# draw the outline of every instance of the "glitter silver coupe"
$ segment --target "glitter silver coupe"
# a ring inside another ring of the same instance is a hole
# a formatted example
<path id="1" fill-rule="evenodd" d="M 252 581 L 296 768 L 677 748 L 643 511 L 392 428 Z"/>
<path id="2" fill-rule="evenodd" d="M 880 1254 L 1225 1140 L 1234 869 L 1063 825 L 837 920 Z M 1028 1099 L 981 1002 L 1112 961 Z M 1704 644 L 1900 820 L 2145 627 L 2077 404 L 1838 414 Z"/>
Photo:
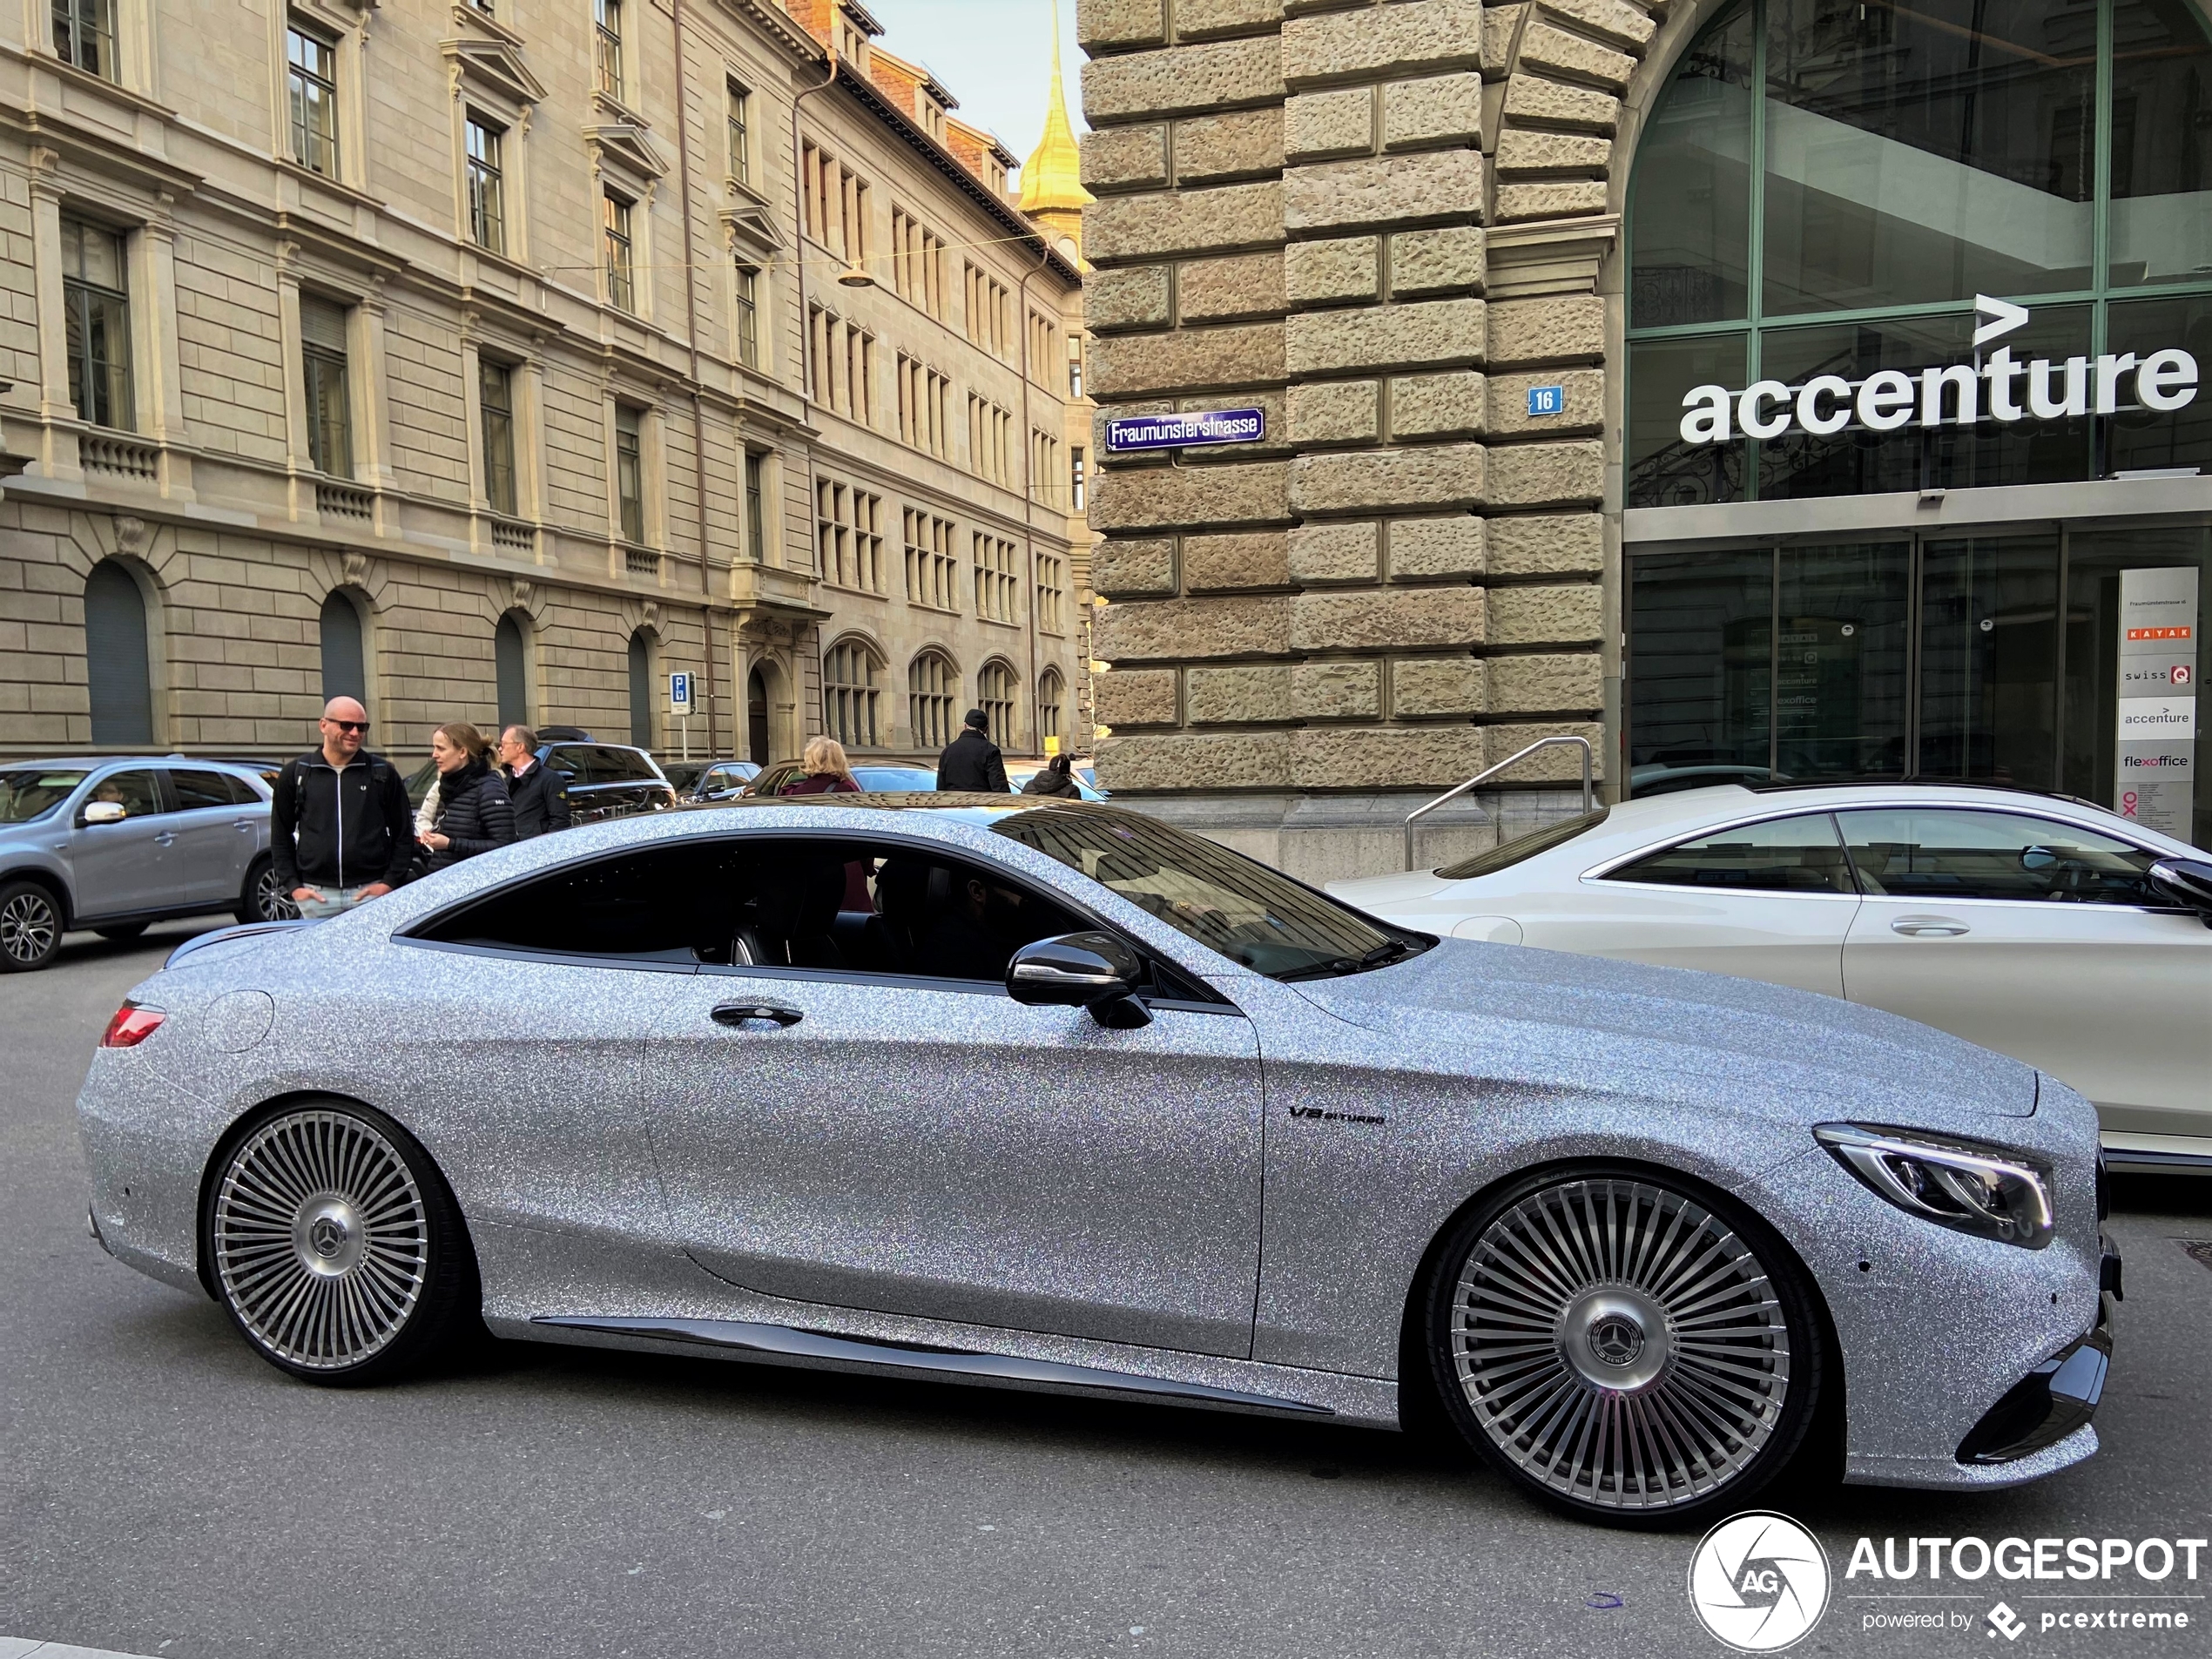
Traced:
<path id="1" fill-rule="evenodd" d="M 1391 1427 L 1437 1411 L 1510 1481 L 1574 1514 L 1622 1524 L 1687 1524 L 1737 1508 L 1787 1469 L 1901 1487 L 2002 1487 L 2090 1456 L 2118 1262 L 2102 1250 L 2096 1122 L 2083 1098 L 2028 1068 L 1880 1011 L 1743 980 L 1429 936 L 1381 922 L 1208 841 L 1103 803 L 880 794 L 710 806 L 595 825 L 476 858 L 328 922 L 249 926 L 191 941 L 130 995 L 97 1054 L 79 1102 L 95 1236 L 121 1261 L 215 1299 L 270 1362 L 311 1382 L 367 1383 L 419 1364 L 480 1318 L 496 1335 L 1148 1399 Z"/>

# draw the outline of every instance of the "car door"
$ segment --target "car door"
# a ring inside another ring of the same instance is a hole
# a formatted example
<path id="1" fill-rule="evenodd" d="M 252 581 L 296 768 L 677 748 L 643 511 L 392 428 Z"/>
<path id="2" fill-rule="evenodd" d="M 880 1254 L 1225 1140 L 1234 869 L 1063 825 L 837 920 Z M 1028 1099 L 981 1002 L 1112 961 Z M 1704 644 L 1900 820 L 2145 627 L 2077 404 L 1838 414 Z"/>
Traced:
<path id="1" fill-rule="evenodd" d="M 165 774 L 176 806 L 172 832 L 177 838 L 168 852 L 178 870 L 177 888 L 184 902 L 233 904 L 242 889 L 246 872 L 259 845 L 258 831 L 266 829 L 270 812 L 243 780 L 214 770 L 172 766 Z"/>
<path id="2" fill-rule="evenodd" d="M 95 778 L 73 806 L 69 843 L 77 917 L 89 922 L 103 917 L 129 915 L 179 904 L 175 823 L 161 791 L 158 769 L 148 767 L 113 771 Z M 126 816 L 117 821 L 96 824 L 86 819 L 87 808 L 100 802 L 121 806 Z"/>
<path id="3" fill-rule="evenodd" d="M 1858 902 L 1834 821 L 1826 812 L 1794 814 L 1709 830 L 1631 857 L 1557 894 L 1514 894 L 1509 906 L 1527 945 L 1732 974 L 1841 996 L 1843 946 Z"/>
<path id="4" fill-rule="evenodd" d="M 1089 926 L 1006 872 L 883 843 L 830 843 L 745 840 L 728 875 L 751 908 L 834 909 L 852 862 L 869 871 L 887 954 L 868 961 L 849 916 L 839 919 L 853 959 L 821 948 L 819 923 L 736 927 L 754 961 L 711 963 L 677 988 L 647 1049 L 644 1095 L 675 1236 L 716 1277 L 765 1296 L 927 1318 L 1232 1356 L 1250 1354 L 1259 1232 L 1261 1101 L 1258 1045 L 1250 1022 L 1230 1005 L 1154 1006 L 1149 1025 L 1109 1030 L 1082 1009 L 1024 1007 L 944 945 L 952 914 L 933 923 L 927 910 L 975 880 L 1028 907 L 1001 940 Z"/>
<path id="5" fill-rule="evenodd" d="M 2114 837 L 2037 814 L 1952 807 L 1845 810 L 1838 818 L 1865 897 L 1844 948 L 1844 974 L 1849 998 L 1902 1014 L 2047 1070 L 2096 1102 L 2106 1130 L 2191 1135 L 2212 1133 L 2212 933 L 2194 914 L 2162 907 L 2142 878 L 2156 855 Z"/>

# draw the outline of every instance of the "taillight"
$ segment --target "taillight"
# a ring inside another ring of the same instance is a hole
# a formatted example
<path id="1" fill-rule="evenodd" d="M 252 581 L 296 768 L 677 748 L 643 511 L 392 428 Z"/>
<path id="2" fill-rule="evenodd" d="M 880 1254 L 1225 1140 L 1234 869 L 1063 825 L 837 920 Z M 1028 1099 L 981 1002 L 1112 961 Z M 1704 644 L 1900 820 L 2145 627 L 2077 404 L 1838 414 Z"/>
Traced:
<path id="1" fill-rule="evenodd" d="M 165 1020 L 165 1014 L 160 1010 L 142 1007 L 126 1000 L 117 1011 L 102 1037 L 100 1047 L 121 1049 L 134 1047 L 150 1036 Z"/>

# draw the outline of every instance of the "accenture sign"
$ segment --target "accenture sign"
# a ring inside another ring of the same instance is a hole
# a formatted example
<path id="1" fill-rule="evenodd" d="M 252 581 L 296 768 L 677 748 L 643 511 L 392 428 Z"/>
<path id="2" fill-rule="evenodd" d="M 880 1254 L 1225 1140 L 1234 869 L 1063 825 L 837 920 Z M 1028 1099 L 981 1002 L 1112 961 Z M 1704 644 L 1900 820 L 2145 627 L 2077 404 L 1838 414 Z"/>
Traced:
<path id="1" fill-rule="evenodd" d="M 1765 379 L 1734 393 L 1718 383 L 1694 388 L 1683 396 L 1680 435 L 1690 445 L 1723 444 L 1739 435 L 1770 441 L 1796 428 L 1816 435 L 1831 435 L 1854 425 L 1879 433 L 1919 427 L 2068 420 L 2138 406 L 2164 414 L 2183 409 L 2196 399 L 2200 369 L 2192 354 L 2177 347 L 2139 358 L 2134 352 L 2018 361 L 2008 347 L 2000 347 L 1976 363 L 1932 367 L 1914 372 L 1883 368 L 1855 382 L 1834 374 L 1815 375 L 1798 387 Z M 2019 328 L 2030 319 L 2027 307 L 1978 294 L 1974 349 Z M 2133 392 L 2133 403 L 2122 403 L 2122 386 Z"/>

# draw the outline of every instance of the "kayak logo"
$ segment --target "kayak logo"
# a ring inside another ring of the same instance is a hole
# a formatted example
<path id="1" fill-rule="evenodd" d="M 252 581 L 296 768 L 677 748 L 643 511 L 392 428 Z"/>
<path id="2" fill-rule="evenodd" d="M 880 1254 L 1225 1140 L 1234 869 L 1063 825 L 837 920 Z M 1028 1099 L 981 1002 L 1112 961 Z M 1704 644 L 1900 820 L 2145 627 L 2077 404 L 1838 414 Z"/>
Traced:
<path id="1" fill-rule="evenodd" d="M 1976 295 L 1975 361 L 1906 371 L 1884 368 L 1855 381 L 1833 373 L 1813 374 L 1800 386 L 1764 379 L 1737 393 L 1719 384 L 1698 386 L 1683 395 L 1681 439 L 1691 446 L 1729 442 L 1739 436 L 1770 442 L 1795 428 L 1816 436 L 1831 436 L 1850 428 L 1885 434 L 1904 428 L 2072 420 L 2141 408 L 2160 413 L 2177 412 L 2196 400 L 2200 368 L 2192 353 L 2175 347 L 2139 357 L 2133 352 L 2016 361 L 2009 345 L 1982 356 L 1983 345 L 2027 324 L 2027 308 L 1988 296 Z M 2133 397 L 2123 401 L 2123 382 Z"/>
<path id="2" fill-rule="evenodd" d="M 1770 1653 L 1787 1649 L 1811 1631 L 1824 1612 L 1830 1597 L 1831 1575 L 1826 1556 L 1817 1538 L 1793 1520 L 1772 1512 L 1749 1512 L 1725 1520 L 1705 1535 L 1691 1557 L 1687 1592 L 1693 1608 L 1709 1633 L 1728 1647 L 1747 1653 Z"/>

